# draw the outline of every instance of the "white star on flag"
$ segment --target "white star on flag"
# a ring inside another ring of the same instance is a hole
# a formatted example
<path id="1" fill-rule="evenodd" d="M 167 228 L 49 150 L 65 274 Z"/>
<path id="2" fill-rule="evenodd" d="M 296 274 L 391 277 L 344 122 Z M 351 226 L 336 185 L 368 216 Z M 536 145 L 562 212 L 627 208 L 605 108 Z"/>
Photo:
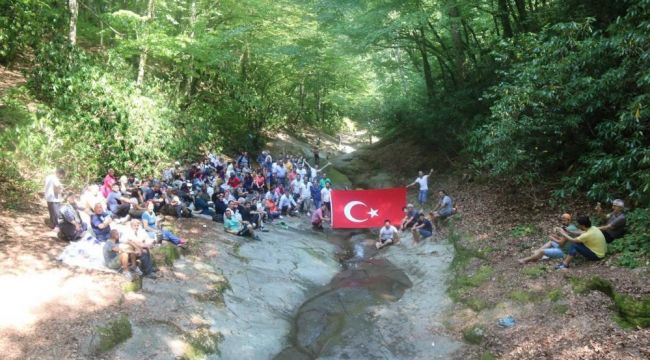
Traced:
<path id="1" fill-rule="evenodd" d="M 368 213 L 369 214 L 371 218 L 377 217 L 378 215 L 378 210 L 376 209 L 372 209 L 372 207 Z"/>

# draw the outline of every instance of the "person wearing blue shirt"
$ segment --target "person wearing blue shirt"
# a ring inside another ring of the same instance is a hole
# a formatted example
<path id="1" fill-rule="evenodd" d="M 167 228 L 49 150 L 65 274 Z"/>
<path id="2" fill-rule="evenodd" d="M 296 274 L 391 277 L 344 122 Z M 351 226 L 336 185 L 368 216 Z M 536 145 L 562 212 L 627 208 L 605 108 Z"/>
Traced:
<path id="1" fill-rule="evenodd" d="M 130 203 L 123 199 L 118 184 L 113 184 L 111 193 L 107 196 L 107 205 L 109 209 L 117 218 L 121 218 L 127 216 L 129 213 L 130 207 Z"/>
<path id="2" fill-rule="evenodd" d="M 94 213 L 91 218 L 91 225 L 97 241 L 101 242 L 105 241 L 109 238 L 111 230 L 110 225 L 112 221 L 111 215 L 103 210 L 103 207 L 101 203 L 97 203 L 94 208 Z"/>

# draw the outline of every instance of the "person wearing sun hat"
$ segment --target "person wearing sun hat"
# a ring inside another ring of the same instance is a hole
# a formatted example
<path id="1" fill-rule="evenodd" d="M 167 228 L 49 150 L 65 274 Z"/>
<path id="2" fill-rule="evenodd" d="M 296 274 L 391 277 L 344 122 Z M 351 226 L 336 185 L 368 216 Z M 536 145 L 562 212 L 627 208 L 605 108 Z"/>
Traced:
<path id="1" fill-rule="evenodd" d="M 605 237 L 607 243 L 611 243 L 616 239 L 625 236 L 625 229 L 626 221 L 624 211 L 625 205 L 623 199 L 616 199 L 612 201 L 612 212 L 606 215 L 605 214 L 606 224 L 599 227 Z M 598 215 L 602 216 L 602 209 L 599 202 L 596 207 Z"/>

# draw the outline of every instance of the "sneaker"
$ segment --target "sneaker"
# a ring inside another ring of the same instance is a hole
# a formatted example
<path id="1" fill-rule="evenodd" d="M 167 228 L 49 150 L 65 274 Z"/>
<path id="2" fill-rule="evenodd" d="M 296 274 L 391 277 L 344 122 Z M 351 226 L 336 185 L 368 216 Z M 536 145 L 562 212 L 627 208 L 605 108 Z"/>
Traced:
<path id="1" fill-rule="evenodd" d="M 132 281 L 133 280 L 133 276 L 131 272 L 129 271 L 124 271 L 123 273 L 122 271 L 122 275 L 129 281 Z"/>
<path id="2" fill-rule="evenodd" d="M 130 267 L 130 272 L 134 273 L 139 276 L 142 276 L 143 274 L 139 267 L 135 266 L 134 267 Z"/>
<path id="3" fill-rule="evenodd" d="M 555 270 L 563 270 L 568 269 L 568 266 L 567 266 L 562 263 L 559 264 L 555 266 Z"/>
<path id="4" fill-rule="evenodd" d="M 257 235 L 256 235 L 252 238 L 257 241 L 261 241 L 261 238 Z"/>
<path id="5" fill-rule="evenodd" d="M 545 261 L 543 260 L 548 260 L 551 258 L 547 257 L 549 256 L 543 255 L 541 259 L 541 260 Z"/>
<path id="6" fill-rule="evenodd" d="M 151 274 L 148 274 L 144 276 L 145 278 L 153 280 L 158 279 L 158 276 L 153 273 L 149 273 Z"/>

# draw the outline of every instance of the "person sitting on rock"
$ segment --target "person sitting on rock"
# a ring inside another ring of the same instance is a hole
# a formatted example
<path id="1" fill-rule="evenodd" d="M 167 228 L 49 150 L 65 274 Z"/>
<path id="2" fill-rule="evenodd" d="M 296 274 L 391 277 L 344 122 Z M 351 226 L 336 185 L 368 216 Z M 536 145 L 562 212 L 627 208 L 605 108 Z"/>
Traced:
<path id="1" fill-rule="evenodd" d="M 261 240 L 254 232 L 252 224 L 244 224 L 240 221 L 234 215 L 232 209 L 228 208 L 225 212 L 224 225 L 224 230 L 229 233 L 234 234 L 238 236 L 251 237 L 256 240 Z"/>
<path id="2" fill-rule="evenodd" d="M 570 214 L 566 213 L 560 216 L 560 227 L 554 227 L 550 236 L 550 241 L 546 242 L 543 246 L 533 251 L 533 255 L 518 260 L 519 264 L 524 264 L 542 259 L 545 255 L 548 258 L 562 258 L 565 256 L 563 248 L 567 241 L 560 233 L 560 230 L 563 230 L 572 236 L 578 236 L 582 233 L 576 226 L 571 223 L 572 218 Z"/>
<path id="3" fill-rule="evenodd" d="M 155 279 L 156 277 L 153 273 L 154 271 L 153 262 L 151 258 L 150 249 L 155 245 L 155 240 L 149 237 L 146 230 L 141 227 L 141 221 L 134 219 L 129 222 L 129 225 L 120 236 L 120 242 L 128 244 L 132 246 L 137 257 L 140 261 L 140 270 L 145 277 Z"/>
<path id="4" fill-rule="evenodd" d="M 607 250 L 607 243 L 603 234 L 600 229 L 592 225 L 591 221 L 588 216 L 579 216 L 577 220 L 578 228 L 583 232 L 580 236 L 574 237 L 566 231 L 560 229 L 560 236 L 572 243 L 563 262 L 556 267 L 556 269 L 567 269 L 574 258 L 578 253 L 588 260 L 593 261 L 597 261 L 604 258 Z"/>
<path id="5" fill-rule="evenodd" d="M 80 200 L 77 204 L 78 208 L 86 213 L 90 216 L 94 215 L 94 208 L 97 203 L 101 203 L 104 209 L 107 209 L 106 198 L 101 194 L 99 186 L 94 184 L 88 186 L 86 190 L 82 194 Z"/>
<path id="6" fill-rule="evenodd" d="M 440 199 L 437 205 L 433 210 L 433 215 L 434 225 L 439 229 L 440 222 L 456 213 L 456 209 L 453 207 L 453 203 L 451 198 L 445 190 L 439 190 L 438 194 Z"/>
<path id="7" fill-rule="evenodd" d="M 620 199 L 615 199 L 612 203 L 612 212 L 606 215 L 605 214 L 606 225 L 599 227 L 605 237 L 607 243 L 611 243 L 616 239 L 623 237 L 625 234 L 626 221 L 624 211 L 624 202 Z M 598 215 L 602 217 L 602 209 L 600 203 L 597 203 L 596 210 Z"/>
<path id="8" fill-rule="evenodd" d="M 420 213 L 418 216 L 418 219 L 412 228 L 412 232 L 414 240 L 419 243 L 420 239 L 425 239 L 432 236 L 433 232 L 433 226 L 430 220 L 426 218 L 424 214 Z"/>
<path id="9" fill-rule="evenodd" d="M 60 214 L 61 218 L 59 222 L 60 234 L 63 239 L 69 241 L 73 241 L 81 239 L 88 229 L 86 223 L 82 221 L 81 215 L 76 206 L 77 202 L 77 196 L 71 192 L 66 198 L 67 203 L 60 209 Z"/>
<path id="10" fill-rule="evenodd" d="M 148 201 L 146 204 L 147 211 L 142 214 L 142 224 L 144 229 L 147 233 L 150 238 L 154 240 L 160 239 L 168 241 L 177 246 L 183 247 L 186 246 L 186 240 L 182 239 L 171 232 L 171 231 L 163 229 L 160 223 L 160 219 L 156 215 L 154 211 L 154 205 L 152 201 Z"/>
<path id="11" fill-rule="evenodd" d="M 104 211 L 103 205 L 101 203 L 97 203 L 94 207 L 94 213 L 91 217 L 91 226 L 97 241 L 100 242 L 106 241 L 109 237 L 111 229 L 112 217 L 108 212 Z"/>
<path id="12" fill-rule="evenodd" d="M 132 275 L 130 269 L 134 269 L 137 273 L 141 275 L 141 271 L 137 267 L 137 260 L 136 255 L 132 247 L 127 244 L 120 244 L 119 240 L 120 236 L 118 230 L 111 230 L 109 239 L 103 244 L 103 254 L 105 266 L 113 270 L 119 270 L 130 282 L 132 279 Z"/>
<path id="13" fill-rule="evenodd" d="M 107 204 L 109 209 L 112 213 L 114 218 L 117 219 L 126 218 L 129 214 L 131 208 L 131 204 L 126 197 L 123 197 L 120 191 L 120 186 L 117 182 L 112 185 L 112 190 L 109 194 L 107 198 Z"/>
<path id="14" fill-rule="evenodd" d="M 279 206 L 279 207 L 283 216 L 289 215 L 293 215 L 294 214 L 296 210 L 297 204 L 293 197 L 286 192 L 280 197 Z"/>
<path id="15" fill-rule="evenodd" d="M 319 208 L 314 211 L 311 217 L 311 223 L 314 230 L 323 230 L 323 223 L 326 219 L 327 220 L 329 221 L 329 217 L 326 216 L 327 212 L 327 206 L 323 204 Z"/>
<path id="16" fill-rule="evenodd" d="M 399 243 L 399 232 L 395 227 L 391 225 L 390 220 L 386 219 L 383 227 L 380 228 L 378 240 L 375 245 L 378 250 L 384 247 L 395 243 Z"/>
<path id="17" fill-rule="evenodd" d="M 418 218 L 418 213 L 414 208 L 413 204 L 407 204 L 407 206 L 403 208 L 403 211 L 405 215 L 401 222 L 400 227 L 400 231 L 404 231 L 414 225 Z"/>

